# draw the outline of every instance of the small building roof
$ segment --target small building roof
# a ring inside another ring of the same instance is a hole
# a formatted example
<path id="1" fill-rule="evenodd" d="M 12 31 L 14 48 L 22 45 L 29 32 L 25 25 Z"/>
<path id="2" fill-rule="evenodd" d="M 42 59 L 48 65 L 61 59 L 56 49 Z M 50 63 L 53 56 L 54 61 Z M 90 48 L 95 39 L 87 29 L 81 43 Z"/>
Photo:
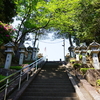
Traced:
<path id="1" fill-rule="evenodd" d="M 9 41 L 11 42 L 9 42 L 3 46 L 7 47 L 14 47 L 15 46 L 13 42 Z"/>

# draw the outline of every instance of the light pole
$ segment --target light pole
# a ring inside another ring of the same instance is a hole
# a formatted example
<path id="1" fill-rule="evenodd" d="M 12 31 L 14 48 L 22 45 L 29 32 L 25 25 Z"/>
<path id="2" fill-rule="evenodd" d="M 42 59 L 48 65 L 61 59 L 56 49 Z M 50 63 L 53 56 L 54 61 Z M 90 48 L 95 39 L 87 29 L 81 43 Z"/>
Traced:
<path id="1" fill-rule="evenodd" d="M 64 51 L 64 62 L 65 60 L 65 38 L 63 38 L 63 46 L 62 44 Z"/>

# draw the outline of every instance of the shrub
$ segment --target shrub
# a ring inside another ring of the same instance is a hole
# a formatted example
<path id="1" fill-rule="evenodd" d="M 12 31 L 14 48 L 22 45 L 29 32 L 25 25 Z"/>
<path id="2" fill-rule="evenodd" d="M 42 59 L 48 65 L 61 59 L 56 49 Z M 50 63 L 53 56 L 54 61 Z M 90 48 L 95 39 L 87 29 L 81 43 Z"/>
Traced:
<path id="1" fill-rule="evenodd" d="M 22 66 L 11 66 L 10 69 L 14 69 L 18 70 L 22 69 Z M 1 66 L 0 68 L 4 68 L 4 66 Z"/>
<path id="2" fill-rule="evenodd" d="M 72 66 L 76 69 L 79 68 L 81 65 L 82 64 L 76 63 Z"/>
<path id="3" fill-rule="evenodd" d="M 18 70 L 22 69 L 22 66 L 11 66 L 10 69 L 14 69 Z"/>
<path id="4" fill-rule="evenodd" d="M 4 79 L 6 76 L 0 75 L 0 80 Z M 5 81 L 1 83 L 0 82 L 0 87 L 7 82 Z"/>
<path id="5" fill-rule="evenodd" d="M 100 79 L 96 80 L 97 87 L 98 86 L 100 86 Z"/>
<path id="6" fill-rule="evenodd" d="M 75 63 L 76 60 L 70 60 L 70 63 Z"/>
<path id="7" fill-rule="evenodd" d="M 80 71 L 84 74 L 88 71 L 86 70 L 93 69 L 95 68 L 80 68 Z"/>
<path id="8" fill-rule="evenodd" d="M 2 45 L 4 43 L 9 43 L 7 42 L 12 41 L 13 35 L 13 34 L 15 31 L 15 30 L 12 26 L 7 24 L 0 21 L 0 45 Z"/>
<path id="9" fill-rule="evenodd" d="M 79 59 L 81 60 L 82 59 L 82 55 L 79 55 Z"/>

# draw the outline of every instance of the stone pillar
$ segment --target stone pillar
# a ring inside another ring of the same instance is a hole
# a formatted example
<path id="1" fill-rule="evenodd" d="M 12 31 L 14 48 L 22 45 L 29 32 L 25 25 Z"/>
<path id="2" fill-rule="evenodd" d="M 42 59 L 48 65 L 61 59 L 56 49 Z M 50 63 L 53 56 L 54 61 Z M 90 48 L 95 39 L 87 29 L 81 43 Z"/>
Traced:
<path id="1" fill-rule="evenodd" d="M 86 51 L 87 48 L 88 47 L 83 44 L 80 48 L 82 56 L 82 63 L 85 64 L 86 64 L 86 55 L 87 49 Z"/>
<path id="2" fill-rule="evenodd" d="M 37 47 L 36 52 L 36 60 L 38 57 L 39 47 L 38 49 Z"/>
<path id="3" fill-rule="evenodd" d="M 24 60 L 25 47 L 26 46 L 22 45 L 19 47 L 20 51 L 19 50 L 20 54 L 19 65 L 22 65 Z"/>
<path id="4" fill-rule="evenodd" d="M 30 61 L 32 57 L 32 51 L 33 49 L 30 45 L 28 48 L 28 61 Z"/>
<path id="5" fill-rule="evenodd" d="M 5 66 L 4 68 L 7 69 L 9 69 L 11 65 L 12 56 L 14 52 L 13 48 L 15 45 L 11 42 L 8 43 L 3 46 L 7 47 L 7 50 L 4 51 L 7 53 L 6 59 Z"/>
<path id="6" fill-rule="evenodd" d="M 93 65 L 95 69 L 100 69 L 99 63 L 98 54 L 100 51 L 99 50 L 100 44 L 94 41 L 89 45 L 89 49 L 91 50 L 93 62 Z"/>
<path id="7" fill-rule="evenodd" d="M 38 48 L 34 47 L 33 49 L 32 60 L 35 60 L 36 58 L 36 49 Z"/>
<path id="8" fill-rule="evenodd" d="M 79 47 L 75 47 L 74 51 L 76 55 L 76 61 L 79 61 L 79 56 L 80 50 L 79 52 Z"/>

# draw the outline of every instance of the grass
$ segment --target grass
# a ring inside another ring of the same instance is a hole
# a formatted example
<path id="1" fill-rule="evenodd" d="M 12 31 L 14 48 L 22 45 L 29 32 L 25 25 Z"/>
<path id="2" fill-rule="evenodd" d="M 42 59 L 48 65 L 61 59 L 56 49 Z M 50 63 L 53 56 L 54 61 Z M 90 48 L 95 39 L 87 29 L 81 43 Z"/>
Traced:
<path id="1" fill-rule="evenodd" d="M 87 70 L 91 69 L 95 69 L 93 68 L 80 68 L 80 70 L 83 74 L 84 75 L 87 71 Z"/>
<path id="2" fill-rule="evenodd" d="M 77 60 L 70 60 L 70 63 L 73 63 Z"/>
<path id="3" fill-rule="evenodd" d="M 6 76 L 0 75 L 0 80 L 4 79 Z"/>
<path id="4" fill-rule="evenodd" d="M 11 66 L 10 69 L 13 69 L 18 70 L 22 69 L 22 66 Z M 0 68 L 4 68 L 4 66 L 1 66 Z"/>
<path id="5" fill-rule="evenodd" d="M 80 63 L 76 63 L 72 65 L 74 66 L 73 67 L 76 69 L 80 67 L 82 65 Z"/>
<path id="6" fill-rule="evenodd" d="M 14 69 L 18 70 L 22 69 L 22 66 L 11 66 L 10 69 Z"/>
<path id="7" fill-rule="evenodd" d="M 98 86 L 100 86 L 100 79 L 96 80 L 97 87 Z"/>
<path id="8" fill-rule="evenodd" d="M 6 76 L 0 75 L 0 80 L 4 79 Z M 6 83 L 6 81 L 3 81 L 5 82 L 0 83 L 0 87 Z"/>

